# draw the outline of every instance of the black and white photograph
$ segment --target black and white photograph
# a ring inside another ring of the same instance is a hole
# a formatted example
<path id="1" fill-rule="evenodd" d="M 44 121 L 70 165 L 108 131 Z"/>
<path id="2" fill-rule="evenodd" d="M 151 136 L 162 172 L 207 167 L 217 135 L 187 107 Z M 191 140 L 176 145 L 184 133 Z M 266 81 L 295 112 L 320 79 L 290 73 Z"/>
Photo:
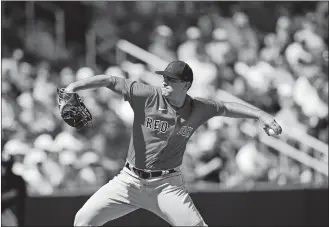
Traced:
<path id="1" fill-rule="evenodd" d="M 1 1 L 1 226 L 259 226 L 328 226 L 328 78 L 328 44 L 328 1 Z"/>

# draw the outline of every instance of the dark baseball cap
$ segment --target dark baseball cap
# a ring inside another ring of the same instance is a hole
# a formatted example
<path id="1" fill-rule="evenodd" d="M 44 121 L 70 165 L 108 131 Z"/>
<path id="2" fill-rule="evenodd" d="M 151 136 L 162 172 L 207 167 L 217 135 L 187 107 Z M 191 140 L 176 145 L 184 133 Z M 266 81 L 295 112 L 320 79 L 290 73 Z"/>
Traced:
<path id="1" fill-rule="evenodd" d="M 165 76 L 175 78 L 177 78 L 187 82 L 192 82 L 193 80 L 193 72 L 189 65 L 186 63 L 182 61 L 172 61 L 172 62 L 168 64 L 168 65 L 164 71 L 155 71 L 155 73 Z"/>

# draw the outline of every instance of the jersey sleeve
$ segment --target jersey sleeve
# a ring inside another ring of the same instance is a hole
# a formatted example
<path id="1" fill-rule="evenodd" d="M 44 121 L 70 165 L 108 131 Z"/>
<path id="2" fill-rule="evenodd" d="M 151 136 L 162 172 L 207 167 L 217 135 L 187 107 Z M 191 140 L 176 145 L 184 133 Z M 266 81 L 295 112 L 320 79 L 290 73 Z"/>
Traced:
<path id="1" fill-rule="evenodd" d="M 145 107 L 145 104 L 149 98 L 154 96 L 156 93 L 156 89 L 152 86 L 142 83 L 139 82 L 126 79 L 122 79 L 121 83 L 124 83 L 120 86 L 122 87 L 121 93 L 123 94 L 125 101 L 128 101 L 133 109 L 135 111 L 138 107 L 143 108 Z"/>
<path id="2" fill-rule="evenodd" d="M 213 100 L 211 99 L 200 98 L 196 98 L 195 100 L 197 104 L 198 102 L 199 107 L 197 107 L 201 110 L 201 114 L 204 121 L 206 121 L 211 118 L 216 116 L 220 116 L 224 114 L 225 110 L 225 108 L 222 102 Z"/>

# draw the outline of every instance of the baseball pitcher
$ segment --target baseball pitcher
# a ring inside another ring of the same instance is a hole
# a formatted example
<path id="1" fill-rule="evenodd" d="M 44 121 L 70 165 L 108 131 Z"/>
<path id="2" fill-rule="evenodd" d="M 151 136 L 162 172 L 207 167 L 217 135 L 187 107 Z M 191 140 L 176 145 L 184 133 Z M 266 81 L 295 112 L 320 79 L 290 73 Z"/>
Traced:
<path id="1" fill-rule="evenodd" d="M 241 104 L 201 98 L 192 98 L 187 93 L 193 82 L 193 73 L 189 65 L 181 61 L 172 61 L 164 71 L 155 71 L 163 77 L 163 87 L 155 87 L 134 81 L 113 76 L 99 75 L 74 82 L 70 84 L 64 89 L 58 89 L 58 97 L 60 112 L 65 122 L 74 127 L 81 128 L 90 122 L 92 118 L 90 113 L 76 92 L 85 89 L 105 87 L 124 96 L 125 100 L 129 102 L 134 112 L 134 119 L 127 160 L 120 173 L 97 191 L 90 198 L 76 214 L 74 222 L 74 226 L 100 226 L 111 220 L 118 218 L 140 208 L 149 210 L 174 226 L 207 226 L 188 194 L 180 168 L 187 142 L 196 129 L 214 116 L 222 116 L 236 118 L 243 118 L 258 119 L 268 135 L 278 135 L 283 131 L 272 116 L 260 110 L 251 108 Z"/>

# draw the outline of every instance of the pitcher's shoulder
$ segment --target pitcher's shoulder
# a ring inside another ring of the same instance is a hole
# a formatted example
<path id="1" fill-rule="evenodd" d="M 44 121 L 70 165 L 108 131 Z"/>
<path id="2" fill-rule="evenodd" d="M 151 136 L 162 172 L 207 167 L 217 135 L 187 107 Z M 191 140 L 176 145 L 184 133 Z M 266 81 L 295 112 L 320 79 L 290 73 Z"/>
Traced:
<path id="1" fill-rule="evenodd" d="M 157 88 L 151 85 L 150 85 L 143 83 L 135 81 L 134 82 L 132 85 L 131 89 L 135 95 L 140 96 L 153 96 L 157 94 Z"/>
<path id="2" fill-rule="evenodd" d="M 193 104 L 197 106 L 201 106 L 214 103 L 215 101 L 211 99 L 207 98 L 199 97 L 194 97 L 193 99 L 192 97 L 193 103 Z"/>

